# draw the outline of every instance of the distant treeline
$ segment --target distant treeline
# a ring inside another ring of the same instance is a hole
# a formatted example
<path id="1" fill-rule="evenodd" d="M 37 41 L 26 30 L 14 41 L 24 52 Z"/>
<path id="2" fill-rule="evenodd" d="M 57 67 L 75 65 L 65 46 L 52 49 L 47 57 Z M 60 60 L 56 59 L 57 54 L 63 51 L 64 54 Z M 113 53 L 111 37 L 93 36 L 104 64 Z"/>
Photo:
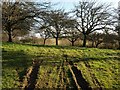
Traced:
<path id="1" fill-rule="evenodd" d="M 59 4 L 55 4 L 50 2 L 42 2 L 42 1 L 38 3 L 34 2 L 30 2 L 20 1 L 19 0 L 15 1 L 8 0 L 7 2 L 2 2 L 2 36 L 2 40 L 5 41 L 11 42 L 32 43 L 45 44 L 66 45 L 70 45 L 74 46 L 75 45 L 85 47 L 93 47 L 116 48 L 120 49 L 120 22 L 119 24 L 120 16 L 120 11 L 119 6 L 117 9 L 113 8 L 112 9 L 112 5 L 99 3 L 91 0 L 89 1 L 78 2 L 71 11 L 66 12 L 64 8 L 60 9 L 55 9 L 55 7 Z M 39 39 L 30 33 L 36 33 L 40 33 L 39 34 L 41 38 Z M 50 39 L 54 39 L 56 41 L 54 41 Z"/>

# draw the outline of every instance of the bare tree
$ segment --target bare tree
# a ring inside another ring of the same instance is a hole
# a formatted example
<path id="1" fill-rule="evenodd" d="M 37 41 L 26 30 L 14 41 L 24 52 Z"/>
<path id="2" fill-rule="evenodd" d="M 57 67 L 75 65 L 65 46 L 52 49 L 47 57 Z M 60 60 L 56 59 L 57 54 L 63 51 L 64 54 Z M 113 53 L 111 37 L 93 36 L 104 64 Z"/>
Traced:
<path id="1" fill-rule="evenodd" d="M 46 28 L 41 30 L 40 29 L 39 33 L 42 38 L 43 38 L 44 42 L 43 44 L 45 45 L 47 39 L 50 38 L 51 35 L 50 30 L 49 28 Z"/>
<path id="2" fill-rule="evenodd" d="M 70 41 L 72 46 L 74 46 L 75 41 L 77 41 L 79 37 L 79 32 L 77 30 L 73 29 L 68 29 L 67 28 L 66 33 L 64 37 L 68 39 Z"/>
<path id="3" fill-rule="evenodd" d="M 23 32 L 24 31 L 29 31 L 30 29 L 31 26 L 32 28 L 33 23 L 35 20 L 34 18 L 38 16 L 42 13 L 41 9 L 37 8 L 36 9 L 35 3 L 31 2 L 19 2 L 19 0 L 16 2 L 3 2 L 2 5 L 2 25 L 3 29 L 8 35 L 8 41 L 11 42 L 12 42 L 12 39 L 14 31 L 16 32 L 16 30 L 19 30 Z"/>
<path id="4" fill-rule="evenodd" d="M 101 33 L 95 32 L 93 33 L 91 33 L 88 38 L 88 41 L 89 39 L 92 43 L 92 47 L 96 47 L 97 48 L 103 41 L 105 35 Z"/>
<path id="5" fill-rule="evenodd" d="M 67 15 L 67 13 L 66 13 L 62 10 L 51 10 L 47 16 L 46 19 L 47 17 L 47 23 L 48 21 L 51 28 L 50 32 L 54 39 L 55 37 L 56 41 L 56 45 L 58 45 L 58 40 L 61 35 L 62 30 L 64 29 L 65 24 L 64 20 L 65 22 Z"/>
<path id="6" fill-rule="evenodd" d="M 78 24 L 76 27 L 78 30 L 79 31 L 83 34 L 83 47 L 86 47 L 86 40 L 88 35 L 93 32 L 99 30 L 106 28 L 107 25 L 111 23 L 108 23 L 108 20 L 110 16 L 109 13 L 109 6 L 107 6 L 102 4 L 98 4 L 95 2 L 90 1 L 86 2 L 78 2 L 80 3 L 76 6 L 75 7 L 75 12 L 74 10 Z"/>
<path id="7" fill-rule="evenodd" d="M 117 9 L 114 10 L 115 15 L 113 15 L 113 20 L 115 29 L 113 30 L 117 33 L 118 37 L 118 40 L 117 38 L 119 46 L 118 49 L 120 49 L 120 0 L 119 3 L 117 4 L 119 4 Z"/>
<path id="8" fill-rule="evenodd" d="M 76 22 L 76 20 L 74 19 L 69 18 L 65 20 L 67 21 L 64 22 L 66 22 L 65 26 L 65 30 L 62 32 L 64 32 L 63 36 L 64 35 L 63 37 L 67 38 L 71 43 L 72 46 L 74 46 L 75 41 L 77 41 L 80 36 L 80 32 L 77 32 L 79 31 L 75 28 Z"/>
<path id="9" fill-rule="evenodd" d="M 115 48 L 113 46 L 116 44 L 117 40 L 117 35 L 114 33 L 108 30 L 105 30 L 103 34 L 103 39 L 104 47 L 107 48 Z"/>
<path id="10" fill-rule="evenodd" d="M 34 16 L 29 14 L 33 14 L 32 13 L 32 12 L 30 13 L 31 9 L 29 10 L 24 9 L 27 7 L 23 4 L 18 2 L 3 2 L 2 9 L 3 13 L 2 11 L 2 18 L 3 30 L 7 32 L 9 38 L 8 41 L 11 42 L 12 42 L 12 38 L 13 32 L 14 30 L 18 30 L 18 29 L 20 30 L 24 28 L 24 29 L 29 30 L 30 26 L 32 23 L 29 21 L 31 21 L 29 18 L 29 20 L 26 18 L 30 17 L 30 18 Z"/>
<path id="11" fill-rule="evenodd" d="M 115 32 L 117 32 L 118 36 L 118 40 L 117 38 L 119 46 L 118 49 L 120 49 L 120 26 L 116 26 Z"/>

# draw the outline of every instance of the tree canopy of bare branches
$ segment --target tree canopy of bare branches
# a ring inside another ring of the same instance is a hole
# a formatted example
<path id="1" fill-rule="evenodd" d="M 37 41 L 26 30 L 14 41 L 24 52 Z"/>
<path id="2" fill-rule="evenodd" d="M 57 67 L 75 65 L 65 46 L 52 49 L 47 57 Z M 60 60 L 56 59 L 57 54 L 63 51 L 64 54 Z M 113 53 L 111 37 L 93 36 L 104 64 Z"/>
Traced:
<path id="1" fill-rule="evenodd" d="M 86 40 L 88 35 L 93 32 L 99 30 L 105 29 L 110 23 L 108 23 L 108 20 L 110 16 L 109 11 L 109 6 L 107 6 L 103 4 L 97 4 L 97 3 L 93 1 L 94 2 L 90 1 L 92 2 L 88 1 L 89 2 L 84 1 L 83 2 L 79 2 L 79 4 L 75 6 L 75 8 L 74 12 L 76 16 L 77 22 L 78 22 L 76 27 L 78 30 L 79 31 L 83 34 L 83 47 L 87 46 L 86 45 Z"/>

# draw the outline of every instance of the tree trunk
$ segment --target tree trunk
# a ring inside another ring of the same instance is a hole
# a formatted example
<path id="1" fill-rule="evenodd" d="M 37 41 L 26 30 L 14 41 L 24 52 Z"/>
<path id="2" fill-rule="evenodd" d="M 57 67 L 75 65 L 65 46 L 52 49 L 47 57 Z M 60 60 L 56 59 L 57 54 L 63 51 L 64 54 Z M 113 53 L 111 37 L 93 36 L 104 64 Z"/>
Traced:
<path id="1" fill-rule="evenodd" d="M 70 42 L 72 43 L 72 46 L 74 46 L 74 41 Z"/>
<path id="2" fill-rule="evenodd" d="M 84 38 L 83 36 L 83 47 L 86 47 L 86 41 L 87 37 L 86 34 L 83 34 Z"/>
<path id="3" fill-rule="evenodd" d="M 58 37 L 56 37 L 56 45 L 58 45 Z"/>
<path id="4" fill-rule="evenodd" d="M 99 44 L 99 43 L 97 43 L 96 46 L 97 49 Z"/>
<path id="5" fill-rule="evenodd" d="M 120 42 L 119 40 L 119 45 L 118 49 L 120 49 Z"/>
<path id="6" fill-rule="evenodd" d="M 119 46 L 118 49 L 120 49 L 120 29 L 119 27 L 118 36 L 119 34 L 118 38 L 118 42 Z"/>
<path id="7" fill-rule="evenodd" d="M 46 41 L 46 39 L 44 39 L 44 41 L 43 45 L 45 45 Z"/>
<path id="8" fill-rule="evenodd" d="M 8 42 L 12 42 L 12 37 L 11 30 L 8 30 Z"/>
<path id="9" fill-rule="evenodd" d="M 97 42 L 96 43 L 96 48 L 98 48 L 98 47 L 102 42 L 103 41 L 99 41 Z"/>

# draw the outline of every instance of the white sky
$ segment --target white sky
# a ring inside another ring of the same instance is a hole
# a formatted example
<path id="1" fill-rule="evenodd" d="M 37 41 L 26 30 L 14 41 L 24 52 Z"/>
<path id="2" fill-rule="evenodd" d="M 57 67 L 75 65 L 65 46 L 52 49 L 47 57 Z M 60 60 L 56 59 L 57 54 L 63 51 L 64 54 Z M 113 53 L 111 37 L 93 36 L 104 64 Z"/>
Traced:
<path id="1" fill-rule="evenodd" d="M 90 1 L 90 0 L 36 0 L 36 2 L 40 2 L 40 1 L 48 1 L 48 2 L 53 2 L 53 3 L 60 3 L 56 6 L 56 10 L 57 8 L 59 9 L 59 8 L 64 8 L 66 11 L 69 11 L 70 10 L 73 9 L 75 4 L 77 4 L 77 2 L 79 2 L 79 1 Z M 99 2 L 99 3 L 107 3 L 112 5 L 112 7 L 117 8 L 118 7 L 118 3 L 120 0 L 95 0 L 96 2 Z M 92 1 L 92 0 L 91 0 Z M 93 1 L 94 1 L 94 0 Z"/>
<path id="2" fill-rule="evenodd" d="M 78 3 L 76 2 L 82 1 L 86 1 L 84 0 L 36 0 L 36 2 L 46 1 L 56 3 L 60 2 L 59 3 L 56 7 L 56 9 L 59 8 L 57 9 L 62 8 L 63 8 L 67 11 L 71 11 L 69 10 L 74 9 L 74 5 Z M 112 5 L 112 7 L 117 8 L 118 7 L 118 3 L 120 0 L 95 0 L 99 3 L 107 3 Z M 37 37 L 40 35 L 36 34 Z M 85 0 L 88 1 L 90 0 Z"/>
<path id="3" fill-rule="evenodd" d="M 50 1 L 50 2 L 71 2 L 74 3 L 74 2 L 78 2 L 78 1 L 90 1 L 90 0 L 44 0 L 44 1 Z M 115 6 L 120 0 L 95 0 L 95 1 L 97 1 L 97 2 L 112 2 Z M 37 1 L 41 1 L 41 0 L 37 0 Z M 92 1 L 92 0 L 91 0 Z M 94 0 L 93 0 L 94 1 Z"/>

